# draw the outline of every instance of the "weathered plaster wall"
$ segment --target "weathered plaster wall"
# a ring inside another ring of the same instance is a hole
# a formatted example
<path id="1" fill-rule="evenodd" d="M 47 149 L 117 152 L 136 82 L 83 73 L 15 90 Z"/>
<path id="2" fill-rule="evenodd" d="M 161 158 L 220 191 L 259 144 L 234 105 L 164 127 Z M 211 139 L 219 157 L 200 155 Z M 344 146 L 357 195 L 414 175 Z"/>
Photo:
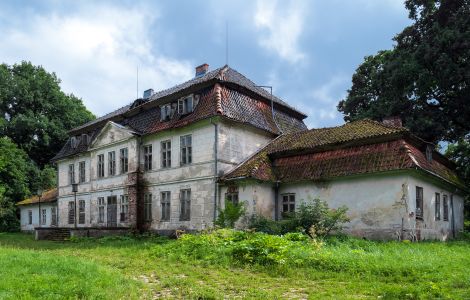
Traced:
<path id="1" fill-rule="evenodd" d="M 445 185 L 440 184 L 434 180 L 430 182 L 429 178 L 418 176 L 409 176 L 408 180 L 409 184 L 408 187 L 410 212 L 416 212 L 416 186 L 423 187 L 423 220 L 416 223 L 416 233 L 420 239 L 438 239 L 445 240 L 453 237 L 452 226 L 452 222 L 454 222 L 454 231 L 456 234 L 463 229 L 463 224 L 464 218 L 463 211 L 463 199 L 461 195 L 456 194 L 456 190 Z M 435 193 L 440 193 L 441 219 L 436 221 L 435 214 Z M 449 216 L 448 221 L 444 221 L 443 199 L 443 195 L 447 195 L 449 208 Z M 453 206 L 454 215 L 452 215 L 451 198 L 451 194 L 453 199 Z"/>
<path id="2" fill-rule="evenodd" d="M 39 227 L 39 211 L 38 213 L 39 206 L 37 203 L 32 205 L 26 205 L 20 206 L 20 226 L 22 231 L 32 231 L 35 227 Z M 52 215 L 51 208 L 53 207 L 57 207 L 56 203 L 52 204 L 53 203 L 41 203 L 41 210 L 46 208 L 46 224 L 40 226 L 45 227 L 51 227 L 51 220 Z M 29 224 L 29 219 L 28 212 L 30 209 L 32 212 L 32 224 Z"/>
<path id="3" fill-rule="evenodd" d="M 219 165 L 218 169 L 222 172 L 225 172 L 233 168 L 265 145 L 274 138 L 271 134 L 261 130 L 241 124 L 233 123 L 225 121 L 219 124 L 218 150 Z"/>

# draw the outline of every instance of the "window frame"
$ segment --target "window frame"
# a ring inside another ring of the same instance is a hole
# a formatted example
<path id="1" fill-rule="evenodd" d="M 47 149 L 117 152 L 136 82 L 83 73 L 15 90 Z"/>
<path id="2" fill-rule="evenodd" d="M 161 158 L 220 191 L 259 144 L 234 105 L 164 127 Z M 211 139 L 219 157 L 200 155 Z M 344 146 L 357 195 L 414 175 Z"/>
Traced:
<path id="1" fill-rule="evenodd" d="M 152 193 L 145 193 L 144 196 L 144 221 L 147 222 L 152 222 Z"/>
<path id="2" fill-rule="evenodd" d="M 418 219 L 422 220 L 424 215 L 424 191 L 423 187 L 416 186 L 416 199 L 415 197 L 416 202 L 415 203 L 416 207 L 415 214 L 415 218 Z"/>
<path id="3" fill-rule="evenodd" d="M 75 205 L 74 201 L 69 201 L 68 204 L 68 224 L 70 225 L 75 224 Z"/>
<path id="4" fill-rule="evenodd" d="M 121 148 L 119 151 L 120 155 L 120 174 L 124 174 L 128 173 L 128 149 L 126 146 L 125 148 Z"/>
<path id="5" fill-rule="evenodd" d="M 97 178 L 104 178 L 105 176 L 104 167 L 105 161 L 104 157 L 104 153 L 97 155 Z"/>
<path id="6" fill-rule="evenodd" d="M 79 183 L 83 183 L 86 182 L 86 161 L 80 161 L 79 164 Z"/>
<path id="7" fill-rule="evenodd" d="M 225 193 L 225 200 L 226 202 L 230 202 L 235 206 L 239 204 L 239 195 L 238 191 L 234 192 L 229 192 Z"/>
<path id="8" fill-rule="evenodd" d="M 296 194 L 294 193 L 285 193 L 281 194 L 281 205 L 280 207 L 281 211 L 281 215 L 294 214 L 296 210 Z M 285 210 L 285 205 L 287 205 L 287 210 Z"/>
<path id="9" fill-rule="evenodd" d="M 51 207 L 51 226 L 56 226 L 57 224 L 57 208 L 55 207 Z"/>
<path id="10" fill-rule="evenodd" d="M 98 197 L 98 223 L 101 224 L 105 223 L 105 209 L 106 211 L 105 205 L 106 207 L 105 197 Z"/>
<path id="11" fill-rule="evenodd" d="M 160 193 L 161 209 L 161 221 L 162 221 L 166 222 L 171 220 L 171 191 L 163 191 Z"/>
<path id="12" fill-rule="evenodd" d="M 440 220 L 441 218 L 441 208 L 440 193 L 435 192 L 435 220 Z"/>
<path id="13" fill-rule="evenodd" d="M 188 165 L 192 164 L 192 134 L 187 134 L 189 135 L 180 136 L 180 164 L 181 166 Z"/>
<path id="14" fill-rule="evenodd" d="M 41 216 L 40 225 L 46 225 L 47 221 L 47 210 L 46 208 L 42 208 L 41 210 L 41 214 L 40 214 Z"/>
<path id="15" fill-rule="evenodd" d="M 152 170 L 153 151 L 153 147 L 152 144 L 148 144 L 144 146 L 144 171 L 148 171 Z"/>
<path id="16" fill-rule="evenodd" d="M 181 189 L 180 192 L 180 221 L 190 221 L 191 219 L 191 190 L 190 188 L 188 189 Z"/>
<path id="17" fill-rule="evenodd" d="M 445 193 L 443 196 L 443 221 L 449 221 L 449 210 L 448 197 Z"/>
<path id="18" fill-rule="evenodd" d="M 194 111 L 194 96 L 192 95 L 188 95 L 188 96 L 178 99 L 178 113 L 181 115 L 183 115 L 191 113 Z"/>
<path id="19" fill-rule="evenodd" d="M 73 163 L 68 165 L 68 184 L 71 185 L 75 183 L 75 170 L 74 165 Z"/>
<path id="20" fill-rule="evenodd" d="M 161 147 L 161 168 L 171 168 L 171 140 L 169 139 L 164 141 L 161 141 L 160 145 Z"/>
<path id="21" fill-rule="evenodd" d="M 78 224 L 80 224 L 82 225 L 86 223 L 86 205 L 85 200 L 81 199 L 82 200 L 78 200 L 79 207 L 78 212 Z"/>
<path id="22" fill-rule="evenodd" d="M 127 195 L 121 195 L 120 198 L 120 222 L 124 222 L 124 223 L 128 222 L 129 214 L 129 196 Z"/>
<path id="23" fill-rule="evenodd" d="M 32 225 L 33 223 L 33 214 L 32 210 L 28 210 L 28 225 Z"/>
<path id="24" fill-rule="evenodd" d="M 109 151 L 108 154 L 108 176 L 115 176 L 116 174 L 116 155 L 115 151 Z"/>

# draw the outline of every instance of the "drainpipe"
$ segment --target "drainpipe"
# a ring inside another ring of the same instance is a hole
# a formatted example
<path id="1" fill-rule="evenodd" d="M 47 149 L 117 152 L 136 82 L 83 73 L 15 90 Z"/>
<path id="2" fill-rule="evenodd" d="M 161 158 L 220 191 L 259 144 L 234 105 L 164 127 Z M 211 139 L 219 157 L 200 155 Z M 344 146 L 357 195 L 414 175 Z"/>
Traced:
<path id="1" fill-rule="evenodd" d="M 217 217 L 217 210 L 218 180 L 218 124 L 213 122 L 213 120 L 211 117 L 210 121 L 214 126 L 214 131 L 215 135 L 214 142 L 214 205 L 213 222 L 215 222 Z"/>
<path id="2" fill-rule="evenodd" d="M 454 238 L 456 237 L 455 230 L 455 225 L 454 210 L 453 199 L 453 195 L 450 196 L 451 213 L 451 219 L 452 217 L 451 223 L 451 227 L 453 239 Z"/>
<path id="3" fill-rule="evenodd" d="M 275 207 L 275 221 L 278 221 L 279 219 L 279 198 L 279 181 L 277 181 L 275 182 L 274 191 L 275 197 L 274 201 Z"/>

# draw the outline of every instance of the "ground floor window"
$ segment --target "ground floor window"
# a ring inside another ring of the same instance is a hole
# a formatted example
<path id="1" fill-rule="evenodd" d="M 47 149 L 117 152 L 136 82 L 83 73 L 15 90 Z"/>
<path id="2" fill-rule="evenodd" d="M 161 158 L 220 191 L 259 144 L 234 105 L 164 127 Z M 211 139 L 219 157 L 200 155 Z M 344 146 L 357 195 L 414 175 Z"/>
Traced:
<path id="1" fill-rule="evenodd" d="M 440 199 L 440 195 L 439 193 L 435 193 L 435 218 L 436 220 L 440 220 L 441 216 L 441 212 Z"/>
<path id="2" fill-rule="evenodd" d="M 422 219 L 423 217 L 423 208 L 424 210 L 423 203 L 423 188 L 421 187 L 416 186 L 416 218 L 418 219 Z"/>
<path id="3" fill-rule="evenodd" d="M 191 190 L 189 189 L 182 189 L 180 192 L 180 206 L 181 204 L 180 219 L 182 221 L 189 221 L 190 219 L 191 196 Z"/>
<path id="4" fill-rule="evenodd" d="M 103 223 L 105 222 L 104 217 L 105 219 L 105 198 L 103 197 L 98 197 L 98 223 Z"/>
<path id="5" fill-rule="evenodd" d="M 68 224 L 74 224 L 75 220 L 75 208 L 74 201 L 70 201 L 68 204 Z"/>
<path id="6" fill-rule="evenodd" d="M 161 220 L 164 221 L 168 221 L 170 220 L 171 206 L 171 195 L 170 191 L 163 191 L 165 192 L 161 192 L 161 203 L 162 211 Z"/>
<path id="7" fill-rule="evenodd" d="M 234 205 L 238 205 L 239 201 L 239 196 L 238 191 L 236 187 L 229 187 L 226 194 L 225 195 L 225 199 L 227 202 L 231 202 Z"/>
<path id="8" fill-rule="evenodd" d="M 47 214 L 47 210 L 45 209 L 41 209 L 41 225 L 45 225 L 46 224 Z"/>
<path id="9" fill-rule="evenodd" d="M 31 225 L 32 225 L 32 210 L 28 210 L 28 224 Z"/>
<path id="10" fill-rule="evenodd" d="M 120 200 L 120 221 L 123 222 L 127 222 L 128 220 L 128 212 L 129 206 L 128 195 L 121 195 Z"/>
<path id="11" fill-rule="evenodd" d="M 79 224 L 85 224 L 85 200 L 79 200 Z"/>
<path id="12" fill-rule="evenodd" d="M 449 211 L 447 195 L 444 195 L 443 198 L 443 219 L 444 221 L 448 221 L 449 217 Z"/>
<path id="13" fill-rule="evenodd" d="M 144 194 L 144 220 L 148 222 L 151 221 L 152 221 L 152 194 L 148 193 L 149 194 Z"/>
<path id="14" fill-rule="evenodd" d="M 57 224 L 57 211 L 55 207 L 52 207 L 51 210 L 51 226 L 56 226 Z"/>
<path id="15" fill-rule="evenodd" d="M 282 197 L 282 208 L 281 212 L 284 214 L 294 213 L 295 211 L 295 194 L 291 193 L 292 194 L 283 194 Z"/>

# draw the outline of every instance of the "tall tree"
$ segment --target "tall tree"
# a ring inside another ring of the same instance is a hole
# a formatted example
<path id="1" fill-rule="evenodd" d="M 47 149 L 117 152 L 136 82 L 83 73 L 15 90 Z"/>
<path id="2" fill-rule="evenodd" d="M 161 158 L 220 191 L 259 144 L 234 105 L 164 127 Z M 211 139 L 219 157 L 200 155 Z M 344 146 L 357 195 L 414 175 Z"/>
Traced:
<path id="1" fill-rule="evenodd" d="M 396 45 L 392 50 L 382 51 L 375 55 L 366 57 L 353 76 L 352 85 L 346 98 L 338 103 L 338 110 L 344 114 L 346 122 L 366 117 L 380 119 L 386 116 L 397 115 L 401 116 L 405 125 L 418 135 L 430 141 L 436 142 L 442 140 L 455 141 L 470 133 L 470 104 L 470 33 L 470 0 L 407 0 L 405 4 L 413 23 L 395 37 Z"/>
<path id="2" fill-rule="evenodd" d="M 67 131 L 94 118 L 93 114 L 87 110 L 80 99 L 71 94 L 67 95 L 60 89 L 60 81 L 54 73 L 48 73 L 42 66 L 34 66 L 29 61 L 10 66 L 5 64 L 0 65 L 0 135 L 9 137 L 34 161 L 42 168 L 60 150 L 67 138 Z"/>

